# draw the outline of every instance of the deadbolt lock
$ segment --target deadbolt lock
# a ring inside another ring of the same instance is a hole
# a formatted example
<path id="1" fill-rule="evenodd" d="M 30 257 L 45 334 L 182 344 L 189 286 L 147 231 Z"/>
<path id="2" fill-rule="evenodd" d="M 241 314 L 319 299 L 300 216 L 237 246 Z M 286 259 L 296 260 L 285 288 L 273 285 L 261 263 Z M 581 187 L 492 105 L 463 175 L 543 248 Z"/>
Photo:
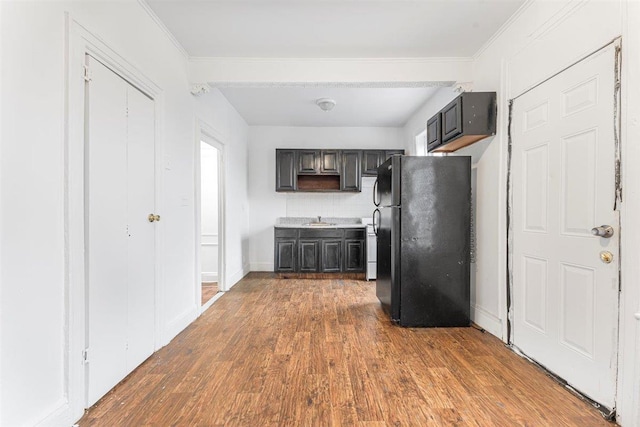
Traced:
<path id="1" fill-rule="evenodd" d="M 601 261 L 607 264 L 611 263 L 613 260 L 613 255 L 611 252 L 607 251 L 604 251 L 600 252 L 600 257 Z"/>
<path id="2" fill-rule="evenodd" d="M 160 216 L 155 214 L 149 214 L 148 218 L 149 222 L 155 222 L 160 221 Z"/>

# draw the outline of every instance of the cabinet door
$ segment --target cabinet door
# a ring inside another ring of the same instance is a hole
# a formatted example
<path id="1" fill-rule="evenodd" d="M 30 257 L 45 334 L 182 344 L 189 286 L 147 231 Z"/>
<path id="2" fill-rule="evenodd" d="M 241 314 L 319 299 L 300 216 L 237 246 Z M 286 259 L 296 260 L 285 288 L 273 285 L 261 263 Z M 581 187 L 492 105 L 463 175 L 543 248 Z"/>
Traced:
<path id="1" fill-rule="evenodd" d="M 275 242 L 275 257 L 274 268 L 276 272 L 296 272 L 296 240 L 282 239 L 277 239 Z"/>
<path id="2" fill-rule="evenodd" d="M 340 186 L 341 191 L 361 191 L 361 151 L 357 150 L 346 150 L 342 152 L 342 170 Z"/>
<path id="3" fill-rule="evenodd" d="M 297 188 L 296 161 L 295 150 L 276 150 L 276 191 L 280 192 L 287 191 L 295 191 Z"/>
<path id="4" fill-rule="evenodd" d="M 336 150 L 322 150 L 320 156 L 320 172 L 323 174 L 340 174 L 340 151 Z"/>
<path id="5" fill-rule="evenodd" d="M 351 272 L 360 272 L 364 271 L 365 259 L 364 244 L 364 240 L 345 240 L 345 262 L 344 271 Z"/>
<path id="6" fill-rule="evenodd" d="M 450 103 L 441 111 L 442 117 L 442 136 L 441 138 L 443 143 L 448 141 L 453 138 L 462 133 L 463 129 L 462 116 L 462 97 L 458 97 Z"/>
<path id="7" fill-rule="evenodd" d="M 298 150 L 298 174 L 317 174 L 319 171 L 319 162 L 320 152 L 316 150 Z"/>
<path id="8" fill-rule="evenodd" d="M 342 250 L 342 240 L 323 240 L 321 245 L 322 249 L 321 272 L 341 272 Z"/>
<path id="9" fill-rule="evenodd" d="M 389 159 L 391 156 L 396 155 L 402 155 L 404 154 L 404 150 L 386 150 L 385 153 L 384 158 L 381 162 L 380 164 Z"/>
<path id="10" fill-rule="evenodd" d="M 378 150 L 364 150 L 362 153 L 362 176 L 376 176 L 378 167 L 384 160 L 384 151 Z"/>
<path id="11" fill-rule="evenodd" d="M 320 256 L 319 240 L 300 240 L 298 244 L 299 246 L 299 272 L 319 272 L 319 254 Z"/>
<path id="12" fill-rule="evenodd" d="M 430 151 L 438 147 L 442 143 L 441 138 L 441 113 L 438 113 L 428 120 L 427 125 L 427 151 Z"/>

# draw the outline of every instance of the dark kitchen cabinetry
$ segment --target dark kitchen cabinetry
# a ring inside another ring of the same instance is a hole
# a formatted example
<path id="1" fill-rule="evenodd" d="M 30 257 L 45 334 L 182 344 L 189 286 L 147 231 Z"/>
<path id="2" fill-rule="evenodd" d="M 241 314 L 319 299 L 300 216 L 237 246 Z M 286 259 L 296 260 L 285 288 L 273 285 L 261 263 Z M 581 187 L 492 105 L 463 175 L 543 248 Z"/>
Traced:
<path id="1" fill-rule="evenodd" d="M 377 176 L 377 170 L 380 165 L 390 157 L 393 155 L 400 155 L 404 154 L 404 150 L 362 150 L 362 176 Z"/>
<path id="2" fill-rule="evenodd" d="M 276 191 L 297 191 L 296 154 L 296 150 L 286 150 L 276 149 Z"/>
<path id="3" fill-rule="evenodd" d="M 430 151 L 440 145 L 442 141 L 441 138 L 441 113 L 438 113 L 428 120 L 427 125 L 427 150 Z"/>
<path id="4" fill-rule="evenodd" d="M 341 240 L 328 240 L 324 239 L 321 241 L 322 253 L 321 272 L 325 273 L 340 272 L 342 265 L 342 248 L 343 244 Z"/>
<path id="5" fill-rule="evenodd" d="M 453 152 L 496 133 L 497 104 L 496 103 L 496 92 L 465 92 L 458 96 L 435 115 L 427 121 L 427 148 L 429 152 Z"/>
<path id="6" fill-rule="evenodd" d="M 358 273 L 365 271 L 366 260 L 365 243 L 366 233 L 364 228 L 327 228 L 321 229 L 299 228 L 282 228 L 276 227 L 274 232 L 275 238 L 274 251 L 274 271 L 282 273 L 337 273 L 341 272 Z"/>
<path id="7" fill-rule="evenodd" d="M 276 149 L 276 192 L 336 192 L 340 191 L 353 192 L 361 192 L 361 176 L 376 176 L 378 166 L 394 154 L 404 154 L 404 150 L 351 150 L 329 149 Z"/>
<path id="8" fill-rule="evenodd" d="M 307 240 L 309 239 L 301 240 L 298 241 L 299 253 L 299 272 L 317 272 L 319 267 L 320 253 L 320 239 Z"/>
<path id="9" fill-rule="evenodd" d="M 340 150 L 322 150 L 320 154 L 320 172 L 324 174 L 340 174 Z"/>
<path id="10" fill-rule="evenodd" d="M 298 158 L 298 174 L 317 174 L 319 170 L 320 151 L 314 150 L 299 150 L 297 154 Z"/>
<path id="11" fill-rule="evenodd" d="M 344 150 L 342 153 L 342 166 L 340 188 L 341 191 L 360 191 L 361 187 L 361 150 Z"/>

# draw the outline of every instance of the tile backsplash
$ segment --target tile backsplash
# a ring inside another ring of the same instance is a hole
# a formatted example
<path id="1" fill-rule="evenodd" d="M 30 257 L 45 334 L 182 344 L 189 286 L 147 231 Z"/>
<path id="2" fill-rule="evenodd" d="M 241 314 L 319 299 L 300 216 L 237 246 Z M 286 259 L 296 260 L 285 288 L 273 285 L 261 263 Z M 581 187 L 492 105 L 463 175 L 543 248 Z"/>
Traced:
<path id="1" fill-rule="evenodd" d="M 373 203 L 372 192 L 376 177 L 362 177 L 362 191 L 359 193 L 338 192 L 334 193 L 287 193 L 286 200 L 286 215 L 289 217 L 314 217 L 318 216 L 331 217 L 370 217 L 375 207 Z"/>

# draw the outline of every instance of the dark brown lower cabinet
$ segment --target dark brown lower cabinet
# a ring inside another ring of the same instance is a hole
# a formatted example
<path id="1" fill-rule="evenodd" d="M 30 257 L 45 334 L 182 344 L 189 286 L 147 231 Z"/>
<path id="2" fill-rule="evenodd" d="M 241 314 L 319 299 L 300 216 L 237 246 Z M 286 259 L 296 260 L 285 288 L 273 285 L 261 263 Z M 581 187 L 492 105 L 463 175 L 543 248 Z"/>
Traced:
<path id="1" fill-rule="evenodd" d="M 319 267 L 320 251 L 320 240 L 300 240 L 298 244 L 299 250 L 299 272 L 317 272 Z"/>
<path id="2" fill-rule="evenodd" d="M 321 246 L 322 248 L 322 257 L 321 272 L 325 273 L 340 272 L 342 264 L 342 240 L 322 240 Z"/>
<path id="3" fill-rule="evenodd" d="M 305 273 L 336 273 L 343 272 L 356 273 L 365 271 L 366 261 L 365 243 L 366 233 L 364 228 L 328 228 L 324 229 L 294 228 L 281 228 L 275 227 L 274 260 L 274 272 Z"/>
<path id="4" fill-rule="evenodd" d="M 349 272 L 358 272 L 364 270 L 365 262 L 365 252 L 364 254 L 365 242 L 362 240 L 354 240 L 350 239 L 345 241 L 344 248 L 345 246 L 345 254 L 344 271 Z"/>

